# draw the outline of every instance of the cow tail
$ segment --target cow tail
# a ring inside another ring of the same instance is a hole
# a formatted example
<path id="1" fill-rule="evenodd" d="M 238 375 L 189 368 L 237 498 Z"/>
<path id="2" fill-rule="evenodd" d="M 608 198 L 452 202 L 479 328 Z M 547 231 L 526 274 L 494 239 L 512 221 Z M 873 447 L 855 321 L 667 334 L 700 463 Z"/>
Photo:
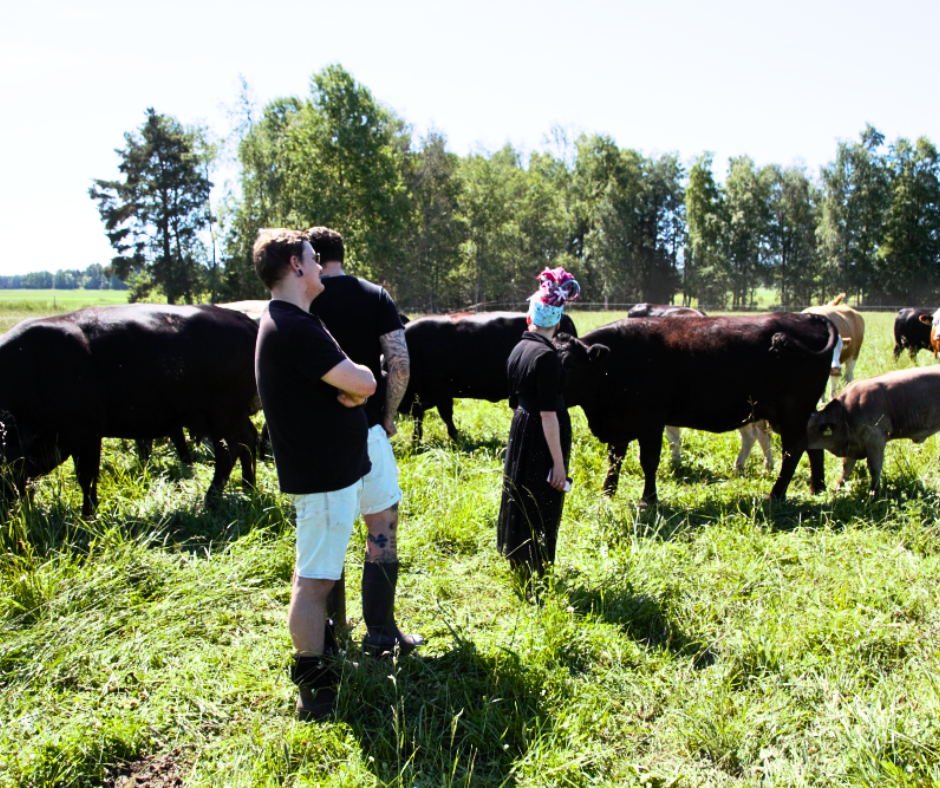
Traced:
<path id="1" fill-rule="evenodd" d="M 778 332 L 772 336 L 770 349 L 772 353 L 779 354 L 783 352 L 792 352 L 815 357 L 831 358 L 839 338 L 838 332 L 834 324 L 827 318 L 821 315 L 809 314 L 808 316 L 816 320 L 823 321 L 827 326 L 829 333 L 828 341 L 825 347 L 818 351 L 811 350 L 802 341 L 783 332 Z"/>

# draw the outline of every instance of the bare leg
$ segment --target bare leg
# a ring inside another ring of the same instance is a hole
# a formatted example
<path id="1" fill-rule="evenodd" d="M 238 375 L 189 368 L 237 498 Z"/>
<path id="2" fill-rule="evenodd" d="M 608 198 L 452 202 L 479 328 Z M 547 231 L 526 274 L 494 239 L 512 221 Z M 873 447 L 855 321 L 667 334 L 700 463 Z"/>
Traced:
<path id="1" fill-rule="evenodd" d="M 671 452 L 671 461 L 674 466 L 679 466 L 681 463 L 681 447 L 682 443 L 681 432 L 681 427 L 666 426 L 665 430 L 667 439 Z"/>
<path id="2" fill-rule="evenodd" d="M 314 655 L 323 653 L 327 598 L 334 584 L 334 580 L 303 578 L 294 574 L 288 621 L 289 630 L 295 650 L 301 655 Z"/>

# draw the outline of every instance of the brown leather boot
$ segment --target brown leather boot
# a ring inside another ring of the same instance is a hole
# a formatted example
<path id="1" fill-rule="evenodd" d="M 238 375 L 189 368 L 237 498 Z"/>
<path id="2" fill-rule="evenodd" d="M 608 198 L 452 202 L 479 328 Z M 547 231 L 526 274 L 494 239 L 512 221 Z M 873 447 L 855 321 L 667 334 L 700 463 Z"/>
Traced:
<path id="1" fill-rule="evenodd" d="M 334 714 L 338 692 L 339 673 L 334 664 L 322 655 L 295 655 L 291 670 L 291 680 L 297 685 L 299 693 L 296 708 L 296 717 L 302 721 L 323 721 L 329 719 Z"/>
<path id="2" fill-rule="evenodd" d="M 393 653 L 396 648 L 401 656 L 407 655 L 425 643 L 425 639 L 419 635 L 402 633 L 395 620 L 394 605 L 400 562 L 378 563 L 366 561 L 363 568 L 362 589 L 363 618 L 367 626 L 367 633 L 362 642 L 363 650 L 376 656 Z"/>

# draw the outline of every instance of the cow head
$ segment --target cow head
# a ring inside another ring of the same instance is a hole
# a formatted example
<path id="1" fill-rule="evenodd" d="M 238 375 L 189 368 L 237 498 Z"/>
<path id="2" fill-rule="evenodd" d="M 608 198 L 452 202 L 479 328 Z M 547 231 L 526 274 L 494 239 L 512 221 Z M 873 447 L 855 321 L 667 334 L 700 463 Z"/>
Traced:
<path id="1" fill-rule="evenodd" d="M 922 315 L 918 318 L 921 322 L 931 327 L 930 339 L 931 347 L 936 359 L 940 350 L 940 310 L 938 310 L 931 315 Z"/>
<path id="2" fill-rule="evenodd" d="M 823 410 L 813 413 L 808 420 L 807 427 L 808 449 L 824 449 L 838 456 L 847 456 L 849 439 L 849 426 L 845 407 L 841 399 L 832 399 Z"/>
<path id="3" fill-rule="evenodd" d="M 553 340 L 569 377 L 564 396 L 566 405 L 570 407 L 579 405 L 584 407 L 598 389 L 606 373 L 610 350 L 606 345 L 599 344 L 587 345 L 582 340 L 565 333 L 558 333 Z"/>

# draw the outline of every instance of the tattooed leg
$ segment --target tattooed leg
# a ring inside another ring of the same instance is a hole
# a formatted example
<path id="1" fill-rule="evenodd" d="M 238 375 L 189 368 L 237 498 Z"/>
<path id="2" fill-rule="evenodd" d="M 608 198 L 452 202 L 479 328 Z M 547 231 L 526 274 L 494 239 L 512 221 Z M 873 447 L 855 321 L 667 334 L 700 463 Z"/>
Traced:
<path id="1" fill-rule="evenodd" d="M 397 548 L 398 503 L 388 509 L 375 514 L 363 516 L 368 532 L 365 561 L 375 563 L 393 563 L 398 561 Z"/>

